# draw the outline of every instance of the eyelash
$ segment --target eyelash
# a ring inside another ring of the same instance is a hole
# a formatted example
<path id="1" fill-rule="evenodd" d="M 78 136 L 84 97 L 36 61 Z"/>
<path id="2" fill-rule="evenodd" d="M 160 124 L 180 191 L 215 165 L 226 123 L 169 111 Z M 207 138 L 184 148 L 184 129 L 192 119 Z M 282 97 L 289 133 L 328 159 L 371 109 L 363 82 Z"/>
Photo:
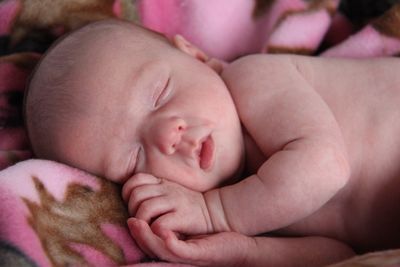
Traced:
<path id="1" fill-rule="evenodd" d="M 158 96 L 154 104 L 155 109 L 156 108 L 162 105 L 164 101 L 167 97 L 168 96 L 170 91 L 169 87 L 170 83 L 170 79 L 169 77 L 166 83 L 161 91 Z"/>

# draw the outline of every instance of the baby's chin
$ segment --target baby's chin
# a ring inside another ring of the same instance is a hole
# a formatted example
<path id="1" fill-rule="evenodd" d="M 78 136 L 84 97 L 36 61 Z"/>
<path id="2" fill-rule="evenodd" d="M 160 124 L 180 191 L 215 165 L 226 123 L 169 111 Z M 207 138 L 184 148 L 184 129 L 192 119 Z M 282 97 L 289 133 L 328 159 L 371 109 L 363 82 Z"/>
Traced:
<path id="1" fill-rule="evenodd" d="M 218 178 L 213 177 L 203 178 L 206 179 L 211 182 L 205 184 L 201 185 L 200 184 L 196 190 L 200 192 L 204 192 L 217 188 L 229 185 L 231 185 L 239 181 L 242 176 L 241 173 L 241 169 L 238 169 L 235 173 L 230 175 L 226 175 L 223 177 L 216 177 Z"/>
<path id="2" fill-rule="evenodd" d="M 241 179 L 243 175 L 242 174 L 242 168 L 239 168 L 234 174 L 230 176 L 225 179 L 224 179 L 219 183 L 217 187 L 219 187 L 231 185 L 237 183 Z"/>

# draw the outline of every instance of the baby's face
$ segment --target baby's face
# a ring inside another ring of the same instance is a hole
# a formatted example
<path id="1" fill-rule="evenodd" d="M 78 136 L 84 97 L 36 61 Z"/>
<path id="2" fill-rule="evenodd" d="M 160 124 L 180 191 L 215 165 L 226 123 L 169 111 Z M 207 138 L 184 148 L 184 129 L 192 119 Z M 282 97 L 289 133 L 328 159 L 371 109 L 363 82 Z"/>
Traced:
<path id="1" fill-rule="evenodd" d="M 198 60 L 165 44 L 153 47 L 148 47 L 148 51 L 135 51 L 127 38 L 121 37 L 121 40 L 97 43 L 80 57 L 78 67 L 71 75 L 77 87 L 74 91 L 76 98 L 86 111 L 85 116 L 69 121 L 67 130 L 59 133 L 60 152 L 65 162 L 118 182 L 123 182 L 134 174 L 143 172 L 174 181 L 194 190 L 204 191 L 216 186 L 228 178 L 237 175 L 243 163 L 244 148 L 240 122 L 230 95 L 225 85 L 216 72 Z M 86 90 L 83 95 L 80 90 Z"/>

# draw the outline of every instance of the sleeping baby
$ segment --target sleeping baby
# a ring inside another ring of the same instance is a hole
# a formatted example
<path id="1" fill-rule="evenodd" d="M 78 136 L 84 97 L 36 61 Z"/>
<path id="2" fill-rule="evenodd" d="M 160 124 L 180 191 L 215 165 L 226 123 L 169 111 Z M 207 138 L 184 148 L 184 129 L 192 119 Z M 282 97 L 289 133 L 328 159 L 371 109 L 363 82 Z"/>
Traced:
<path id="1" fill-rule="evenodd" d="M 226 65 L 208 56 L 181 36 L 168 39 L 159 34 L 124 21 L 103 21 L 86 26 L 57 42 L 39 64 L 31 80 L 25 103 L 26 123 L 33 150 L 37 157 L 59 161 L 122 184 L 122 194 L 132 217 L 127 222 L 132 235 L 141 248 L 150 255 L 168 261 L 210 266 L 321 266 L 345 259 L 356 253 L 400 247 L 400 214 L 397 209 L 400 198 L 400 90 L 400 59 L 390 58 L 357 60 L 281 55 L 250 55 Z"/>

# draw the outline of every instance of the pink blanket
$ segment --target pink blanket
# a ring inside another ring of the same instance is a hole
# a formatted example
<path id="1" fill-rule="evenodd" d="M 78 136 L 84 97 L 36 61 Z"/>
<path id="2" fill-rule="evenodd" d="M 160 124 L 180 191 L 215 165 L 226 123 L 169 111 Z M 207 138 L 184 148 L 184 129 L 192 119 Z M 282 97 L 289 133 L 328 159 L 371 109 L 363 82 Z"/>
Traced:
<path id="1" fill-rule="evenodd" d="M 317 56 L 356 57 L 392 56 L 400 53 L 400 5 L 395 5 L 374 17 L 366 16 L 355 25 L 343 12 L 345 5 L 337 0 L 215 0 L 211 1 L 197 0 L 90 0 L 29 0 L 0 0 L 0 171 L 0 244 L 0 266 L 65 266 L 114 266 L 131 264 L 137 266 L 185 266 L 181 265 L 151 261 L 143 254 L 129 234 L 126 225 L 127 212 L 120 196 L 119 186 L 70 167 L 55 162 L 40 160 L 27 160 L 32 157 L 23 122 L 23 93 L 29 75 L 41 55 L 56 38 L 91 21 L 108 18 L 128 19 L 170 36 L 181 34 L 212 56 L 228 61 L 252 53 L 293 53 Z M 393 266 L 400 263 L 399 251 L 392 253 L 383 254 L 366 266 L 383 266 L 390 261 Z"/>
<path id="2" fill-rule="evenodd" d="M 135 266 L 184 266 L 175 264 L 157 263 L 136 264 L 148 261 L 132 239 L 126 226 L 126 221 L 128 217 L 127 210 L 120 196 L 120 186 L 65 165 L 50 161 L 31 159 L 19 163 L 0 172 L 0 266 L 16 266 L 20 264 L 28 266 L 115 266 L 131 264 Z"/>
<path id="3" fill-rule="evenodd" d="M 314 55 L 350 57 L 364 57 L 397 55 L 400 50 L 399 34 L 400 16 L 400 4 L 395 5 L 384 14 L 375 18 L 365 17 L 366 24 L 354 25 L 338 8 L 340 0 L 315 0 L 311 1 L 299 0 L 213 0 L 212 4 L 207 1 L 195 1 L 173 0 L 160 1 L 156 0 L 138 0 L 138 6 L 142 23 L 147 27 L 164 33 L 169 36 L 179 33 L 206 51 L 210 55 L 227 60 L 231 60 L 243 55 L 254 53 L 290 53 Z"/>

